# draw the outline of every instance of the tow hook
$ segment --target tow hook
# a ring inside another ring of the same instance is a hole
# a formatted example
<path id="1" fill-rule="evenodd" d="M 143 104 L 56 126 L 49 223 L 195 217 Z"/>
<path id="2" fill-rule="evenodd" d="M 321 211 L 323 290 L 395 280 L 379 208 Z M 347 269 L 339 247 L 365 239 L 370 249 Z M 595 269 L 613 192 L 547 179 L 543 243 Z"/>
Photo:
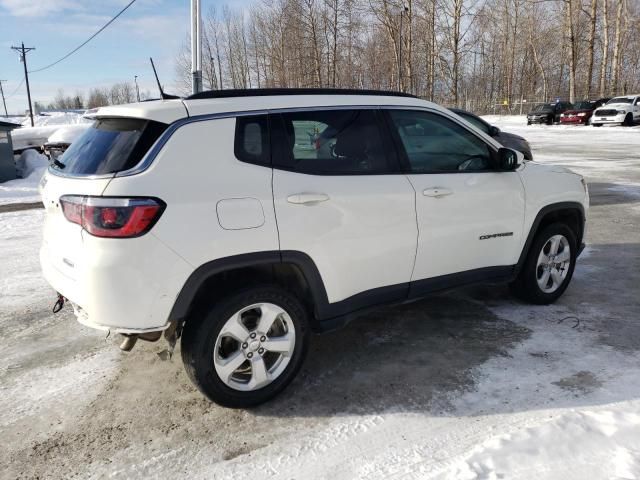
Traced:
<path id="1" fill-rule="evenodd" d="M 51 311 L 55 314 L 62 310 L 64 306 L 66 300 L 65 297 L 58 293 L 58 297 Z"/>

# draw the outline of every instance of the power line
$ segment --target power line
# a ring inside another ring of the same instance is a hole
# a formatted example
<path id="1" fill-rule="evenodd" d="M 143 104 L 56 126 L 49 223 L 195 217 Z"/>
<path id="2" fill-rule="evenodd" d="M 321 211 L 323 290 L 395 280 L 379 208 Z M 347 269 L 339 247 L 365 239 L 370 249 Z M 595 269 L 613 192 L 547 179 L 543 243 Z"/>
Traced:
<path id="1" fill-rule="evenodd" d="M 25 80 L 24 77 L 22 79 L 15 89 L 9 95 L 5 96 L 5 99 L 8 99 L 15 95 L 23 84 Z"/>
<path id="2" fill-rule="evenodd" d="M 56 61 L 44 67 L 30 71 L 29 73 L 34 73 L 42 71 L 47 69 L 61 62 L 76 52 L 88 43 L 105 29 L 112 23 L 130 7 L 137 0 L 132 0 L 112 18 L 96 32 L 85 41 L 67 54 Z"/>

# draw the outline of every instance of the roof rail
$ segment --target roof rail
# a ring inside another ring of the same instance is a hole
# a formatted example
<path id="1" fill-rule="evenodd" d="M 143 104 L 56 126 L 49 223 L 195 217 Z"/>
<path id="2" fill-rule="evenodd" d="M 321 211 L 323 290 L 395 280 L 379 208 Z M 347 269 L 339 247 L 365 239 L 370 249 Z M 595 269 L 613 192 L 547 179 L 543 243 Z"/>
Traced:
<path id="1" fill-rule="evenodd" d="M 261 88 L 257 89 L 241 89 L 211 90 L 197 93 L 185 98 L 185 100 L 208 99 L 239 97 L 264 96 L 295 95 L 358 95 L 381 96 L 392 96 L 416 98 L 414 95 L 406 93 L 394 91 L 371 90 L 361 89 L 325 88 Z"/>

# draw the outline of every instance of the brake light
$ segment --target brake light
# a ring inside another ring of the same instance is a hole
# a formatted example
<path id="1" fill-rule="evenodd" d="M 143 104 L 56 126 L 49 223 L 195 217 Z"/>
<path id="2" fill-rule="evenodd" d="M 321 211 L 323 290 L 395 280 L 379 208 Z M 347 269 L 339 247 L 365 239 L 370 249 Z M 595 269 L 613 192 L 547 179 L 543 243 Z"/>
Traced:
<path id="1" fill-rule="evenodd" d="M 63 212 L 68 221 L 81 225 L 89 233 L 97 237 L 120 238 L 130 238 L 140 236 L 148 232 L 159 219 L 166 206 L 161 200 L 153 198 L 96 197 L 68 195 L 60 198 Z"/>

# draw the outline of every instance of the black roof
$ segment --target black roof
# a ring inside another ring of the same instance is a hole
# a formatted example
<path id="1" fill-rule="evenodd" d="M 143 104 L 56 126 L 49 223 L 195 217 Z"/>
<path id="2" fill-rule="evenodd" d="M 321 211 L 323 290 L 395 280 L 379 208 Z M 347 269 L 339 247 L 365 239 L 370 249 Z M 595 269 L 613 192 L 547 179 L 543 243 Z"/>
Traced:
<path id="1" fill-rule="evenodd" d="M 227 98 L 236 97 L 267 96 L 294 95 L 351 95 L 390 96 L 418 98 L 411 94 L 393 91 L 370 90 L 356 89 L 328 88 L 265 88 L 261 89 L 241 89 L 213 90 L 201 92 L 192 95 L 185 98 L 186 100 L 203 99 Z"/>
<path id="2" fill-rule="evenodd" d="M 16 123 L 1 121 L 0 119 L 0 127 L 11 128 L 17 128 L 21 127 L 21 125 Z"/>

